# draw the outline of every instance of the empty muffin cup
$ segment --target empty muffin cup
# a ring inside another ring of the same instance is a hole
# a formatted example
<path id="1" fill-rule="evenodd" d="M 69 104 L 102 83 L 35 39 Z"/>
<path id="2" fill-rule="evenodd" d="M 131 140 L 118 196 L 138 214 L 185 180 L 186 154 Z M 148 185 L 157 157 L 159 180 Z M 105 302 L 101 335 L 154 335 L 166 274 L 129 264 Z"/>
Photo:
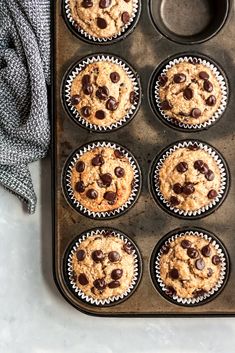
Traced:
<path id="1" fill-rule="evenodd" d="M 62 190 L 67 201 L 72 208 L 84 216 L 98 220 L 115 218 L 125 213 L 136 203 L 140 193 L 142 184 L 140 167 L 134 156 L 125 148 L 120 145 L 113 142 L 103 141 L 97 141 L 88 143 L 77 149 L 70 155 L 65 164 L 62 174 Z"/>
<path id="2" fill-rule="evenodd" d="M 71 32 L 80 39 L 90 44 L 98 44 L 98 45 L 115 43 L 127 37 L 135 28 L 139 20 L 141 12 L 141 0 L 132 0 L 113 3 L 112 0 L 97 0 L 93 1 L 87 0 L 83 1 L 73 0 L 63 0 L 62 3 L 63 16 L 66 23 Z"/>
<path id="3" fill-rule="evenodd" d="M 227 19 L 230 8 L 230 4 L 229 0 L 197 0 L 193 1 L 181 0 L 149 0 L 149 15 L 154 26 L 162 35 L 175 42 L 188 45 L 192 44 L 201 43 L 210 39 L 218 33 L 222 28 L 224 26 Z"/>
<path id="4" fill-rule="evenodd" d="M 228 193 L 230 185 L 230 173 L 226 162 L 222 155 L 213 147 L 207 143 L 197 140 L 183 140 L 174 143 L 163 150 L 154 160 L 150 169 L 149 182 L 151 192 L 154 199 L 158 205 L 170 214 L 183 219 L 197 219 L 202 218 L 212 213 L 219 208 L 225 199 Z"/>
<path id="5" fill-rule="evenodd" d="M 206 230 L 194 227 L 173 230 L 161 239 L 153 251 L 150 263 L 150 270 L 152 279 L 154 286 L 163 297 L 172 303 L 183 306 L 196 306 L 208 303 L 219 295 L 225 287 L 228 280 L 230 264 L 228 254 L 222 242 L 213 234 Z"/>
<path id="6" fill-rule="evenodd" d="M 156 69 L 152 75 L 149 85 L 149 96 L 152 109 L 155 115 L 158 116 L 163 123 L 178 130 L 190 132 L 194 132 L 210 128 L 221 118 L 225 111 L 228 103 L 229 95 L 228 81 L 224 72 L 215 61 L 201 54 L 189 53 L 181 53 L 169 58 L 162 63 Z"/>
<path id="7" fill-rule="evenodd" d="M 66 284 L 72 293 L 80 300 L 88 304 L 96 306 L 113 306 L 121 303 L 132 295 L 136 289 L 140 281 L 142 273 L 142 262 L 140 253 L 136 245 L 127 235 L 120 231 L 115 229 L 105 227 L 92 229 L 84 232 L 74 239 L 65 252 L 64 261 L 64 276 Z"/>

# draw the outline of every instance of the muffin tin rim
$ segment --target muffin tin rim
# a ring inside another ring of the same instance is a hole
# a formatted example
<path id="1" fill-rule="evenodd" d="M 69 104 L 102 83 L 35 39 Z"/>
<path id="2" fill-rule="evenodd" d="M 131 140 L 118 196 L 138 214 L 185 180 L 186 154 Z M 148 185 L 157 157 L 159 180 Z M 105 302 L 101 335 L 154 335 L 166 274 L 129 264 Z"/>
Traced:
<path id="1" fill-rule="evenodd" d="M 149 262 L 149 268 L 151 280 L 152 285 L 156 292 L 160 295 L 167 301 L 174 305 L 186 308 L 187 307 L 199 307 L 203 305 L 207 304 L 215 299 L 220 296 L 224 289 L 225 289 L 230 277 L 231 271 L 231 263 L 229 254 L 226 247 L 220 239 L 213 232 L 209 231 L 202 227 L 192 226 L 186 226 L 184 227 L 179 227 L 170 231 L 163 236 L 156 244 L 152 250 Z M 190 303 L 191 304 L 185 304 L 177 302 L 172 298 L 170 296 L 166 295 L 164 291 L 162 291 L 159 285 L 155 275 L 155 264 L 156 256 L 158 252 L 161 248 L 164 243 L 171 237 L 177 234 L 190 232 L 191 231 L 206 234 L 216 241 L 222 250 L 224 254 L 226 261 L 227 266 L 226 271 L 225 278 L 220 288 L 213 294 L 209 297 L 199 302 L 194 304 Z"/>

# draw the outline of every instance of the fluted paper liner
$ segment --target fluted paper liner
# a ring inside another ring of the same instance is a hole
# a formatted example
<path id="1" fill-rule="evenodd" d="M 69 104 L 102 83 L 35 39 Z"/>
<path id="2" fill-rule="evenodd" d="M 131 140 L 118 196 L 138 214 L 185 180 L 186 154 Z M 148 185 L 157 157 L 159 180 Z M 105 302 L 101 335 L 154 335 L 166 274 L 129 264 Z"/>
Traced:
<path id="1" fill-rule="evenodd" d="M 165 121 L 169 123 L 175 127 L 179 127 L 179 128 L 193 131 L 205 129 L 209 128 L 212 125 L 222 116 L 226 108 L 228 100 L 228 88 L 224 76 L 218 67 L 217 67 L 211 62 L 209 60 L 203 59 L 198 56 L 197 57 L 191 56 L 178 57 L 180 58 L 173 59 L 169 62 L 159 74 L 160 77 L 163 74 L 167 74 L 167 71 L 175 65 L 184 62 L 196 62 L 205 66 L 211 70 L 214 74 L 219 83 L 221 91 L 222 96 L 220 105 L 218 109 L 211 117 L 211 118 L 204 122 L 199 124 L 190 124 L 181 122 L 174 118 L 167 115 L 167 112 L 161 109 L 161 102 L 159 92 L 160 86 L 158 77 L 155 83 L 154 92 L 155 100 L 157 104 L 158 109 L 160 113 L 165 120 Z"/>
<path id="2" fill-rule="evenodd" d="M 141 173 L 140 168 L 136 160 L 132 154 L 128 150 L 121 146 L 113 142 L 99 141 L 89 143 L 79 148 L 72 153 L 68 159 L 66 163 L 63 171 L 62 180 L 62 185 L 64 193 L 65 198 L 74 209 L 80 213 L 88 217 L 95 219 L 105 219 L 117 217 L 124 213 L 134 205 L 138 198 L 141 190 L 142 181 L 141 180 Z M 132 190 L 128 200 L 121 206 L 116 209 L 109 211 L 101 212 L 97 212 L 91 211 L 85 207 L 78 201 L 74 195 L 73 189 L 71 185 L 71 173 L 74 166 L 80 157 L 87 152 L 98 147 L 107 147 L 112 148 L 115 150 L 119 150 L 129 161 L 134 173 L 134 177 L 133 181 Z"/>
<path id="3" fill-rule="evenodd" d="M 78 62 L 76 66 L 72 68 L 66 76 L 64 80 L 63 88 L 64 92 L 62 92 L 64 98 L 64 102 L 72 119 L 78 124 L 86 128 L 95 132 L 110 132 L 111 130 L 115 130 L 123 126 L 129 122 L 136 114 L 140 105 L 141 101 L 141 87 L 139 77 L 135 71 L 125 62 L 120 58 L 116 56 L 112 55 L 104 54 L 95 54 L 85 58 Z M 121 119 L 107 126 L 102 126 L 96 125 L 91 123 L 80 114 L 76 107 L 71 104 L 71 89 L 72 83 L 75 78 L 79 74 L 90 64 L 101 61 L 107 61 L 120 66 L 127 74 L 133 85 L 133 90 L 135 93 L 135 100 L 127 114 Z"/>
<path id="4" fill-rule="evenodd" d="M 212 147 L 203 142 L 194 140 L 184 141 L 177 142 L 169 147 L 164 153 L 155 159 L 154 163 L 155 165 L 150 177 L 152 180 L 150 181 L 153 187 L 154 191 L 154 195 L 155 199 L 157 198 L 161 205 L 173 214 L 181 216 L 188 218 L 198 217 L 198 216 L 202 217 L 207 213 L 211 211 L 220 206 L 222 202 L 228 191 L 229 185 L 229 179 L 228 168 L 225 162 L 220 154 Z M 218 195 L 208 204 L 195 211 L 185 211 L 171 205 L 168 200 L 166 200 L 160 190 L 159 178 L 159 174 L 162 167 L 166 159 L 175 151 L 180 148 L 187 148 L 195 145 L 206 152 L 213 158 L 217 165 L 220 171 L 220 175 L 221 179 L 220 188 L 218 191 Z"/>
<path id="5" fill-rule="evenodd" d="M 141 276 L 141 258 L 138 250 L 135 244 L 123 233 L 117 230 L 112 229 L 108 228 L 96 228 L 83 233 L 78 238 L 74 243 L 70 252 L 67 257 L 66 262 L 66 269 L 69 280 L 70 286 L 75 295 L 79 297 L 82 300 L 90 304 L 97 306 L 108 306 L 117 304 L 130 296 L 134 291 L 137 287 Z M 86 295 L 76 284 L 76 283 L 73 279 L 73 273 L 72 258 L 74 254 L 77 250 L 82 242 L 87 238 L 91 236 L 102 235 L 107 233 L 107 230 L 114 237 L 121 239 L 125 244 L 131 244 L 133 247 L 132 255 L 134 260 L 134 272 L 132 280 L 127 290 L 120 295 L 114 296 L 104 299 L 95 299 Z"/>
<path id="6" fill-rule="evenodd" d="M 225 254 L 218 243 L 214 238 L 203 231 L 192 231 L 188 230 L 188 231 L 179 232 L 169 237 L 162 245 L 159 252 L 156 256 L 154 263 L 154 273 L 160 289 L 163 293 L 167 291 L 167 287 L 161 278 L 160 271 L 160 259 L 163 253 L 163 247 L 168 245 L 173 242 L 178 238 L 187 235 L 192 235 L 196 237 L 200 237 L 208 241 L 216 250 L 221 262 L 221 269 L 219 279 L 217 284 L 208 292 L 204 294 L 197 297 L 189 298 L 182 298 L 175 294 L 173 296 L 169 296 L 169 300 L 173 300 L 177 304 L 186 305 L 184 306 L 191 305 L 196 305 L 203 304 L 203 301 L 207 300 L 214 295 L 220 290 L 223 285 L 227 275 L 228 266 Z M 168 295 L 165 293 L 166 297 Z"/>

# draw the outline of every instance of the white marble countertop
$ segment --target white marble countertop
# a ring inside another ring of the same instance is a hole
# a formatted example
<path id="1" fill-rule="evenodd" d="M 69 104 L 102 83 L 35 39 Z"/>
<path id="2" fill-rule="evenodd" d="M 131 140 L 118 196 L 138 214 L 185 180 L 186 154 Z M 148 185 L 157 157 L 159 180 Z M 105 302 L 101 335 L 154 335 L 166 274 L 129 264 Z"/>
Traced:
<path id="1" fill-rule="evenodd" d="M 216 318 L 210 319 L 109 319 L 89 317 L 78 312 L 62 298 L 53 281 L 52 268 L 52 254 L 50 196 L 50 163 L 48 159 L 40 163 L 34 163 L 31 169 L 39 201 L 36 215 L 29 216 L 23 211 L 20 201 L 0 187 L 0 284 L 0 353 L 115 353 L 126 352 L 133 353 L 229 353 L 234 351 L 235 343 L 235 319 Z M 44 210 L 43 215 L 47 214 L 46 219 L 42 219 L 42 207 Z"/>

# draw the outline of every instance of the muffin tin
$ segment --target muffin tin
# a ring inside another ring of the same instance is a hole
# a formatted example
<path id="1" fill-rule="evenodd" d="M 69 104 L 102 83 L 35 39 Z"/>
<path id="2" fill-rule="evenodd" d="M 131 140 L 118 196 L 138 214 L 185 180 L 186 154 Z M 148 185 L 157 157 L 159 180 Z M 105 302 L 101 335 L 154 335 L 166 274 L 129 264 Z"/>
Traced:
<path id="1" fill-rule="evenodd" d="M 235 65 L 233 59 L 235 48 L 233 38 L 235 34 L 234 1 L 223 0 L 214 2 L 209 0 L 198 0 L 191 3 L 187 1 L 156 0 L 152 1 L 142 1 L 142 11 L 138 25 L 130 36 L 103 46 L 101 51 L 111 55 L 120 56 L 135 68 L 140 77 L 143 93 L 143 101 L 137 114 L 129 124 L 114 131 L 104 132 L 91 132 L 73 123 L 64 107 L 62 91 L 63 78 L 69 68 L 86 56 L 100 53 L 100 48 L 94 43 L 80 40 L 66 23 L 64 16 L 63 1 L 58 1 L 55 6 L 54 25 L 53 98 L 53 166 L 53 209 L 54 275 L 57 286 L 66 300 L 76 308 L 87 314 L 102 316 L 140 316 L 235 316 L 235 272 L 233 264 L 235 256 L 235 222 L 234 211 L 235 189 L 233 183 L 235 172 L 235 157 L 233 150 L 235 135 L 235 120 L 233 114 L 235 107 L 234 91 L 231 84 L 235 79 Z M 152 162 L 163 149 L 177 141 L 191 138 L 204 141 L 215 147 L 224 157 L 230 170 L 231 178 L 231 186 L 227 197 L 222 206 L 213 213 L 204 218 L 191 220 L 174 217 L 156 204 L 148 189 L 148 176 Z M 160 64 L 174 55 L 181 55 L 186 52 L 190 54 L 199 53 L 215 60 L 227 75 L 230 88 L 230 98 L 222 118 L 207 130 L 193 132 L 180 131 L 162 123 L 150 109 L 148 88 L 151 76 Z M 141 168 L 143 188 L 139 198 L 135 205 L 124 214 L 112 220 L 98 220 L 85 217 L 69 206 L 65 198 L 62 189 L 62 170 L 71 153 L 79 147 L 97 141 L 112 141 L 125 147 L 135 156 Z M 180 306 L 165 299 L 154 286 L 151 279 L 154 270 L 150 260 L 157 243 L 172 230 L 183 227 L 193 228 L 197 227 L 205 229 L 218 237 L 228 251 L 231 263 L 229 279 L 222 292 L 211 301 L 199 306 Z M 138 287 L 127 300 L 112 306 L 93 306 L 77 298 L 70 289 L 66 280 L 66 272 L 64 268 L 64 260 L 70 245 L 79 235 L 95 227 L 109 227 L 120 230 L 132 239 L 138 247 L 143 261 L 143 274 Z M 198 28 L 194 18 L 191 24 L 187 16 L 186 31 L 182 31 L 183 25 L 179 21 L 181 14 L 194 10 L 194 3 L 204 9 L 199 15 L 194 12 L 194 16 L 200 18 L 199 24 L 205 28 Z M 151 18 L 158 24 L 157 28 L 151 24 Z M 175 23 L 170 10 L 173 5 Z M 219 16 L 213 12 L 218 11 Z M 181 7 L 185 6 L 184 12 Z M 178 8 L 179 3 L 183 5 Z"/>

